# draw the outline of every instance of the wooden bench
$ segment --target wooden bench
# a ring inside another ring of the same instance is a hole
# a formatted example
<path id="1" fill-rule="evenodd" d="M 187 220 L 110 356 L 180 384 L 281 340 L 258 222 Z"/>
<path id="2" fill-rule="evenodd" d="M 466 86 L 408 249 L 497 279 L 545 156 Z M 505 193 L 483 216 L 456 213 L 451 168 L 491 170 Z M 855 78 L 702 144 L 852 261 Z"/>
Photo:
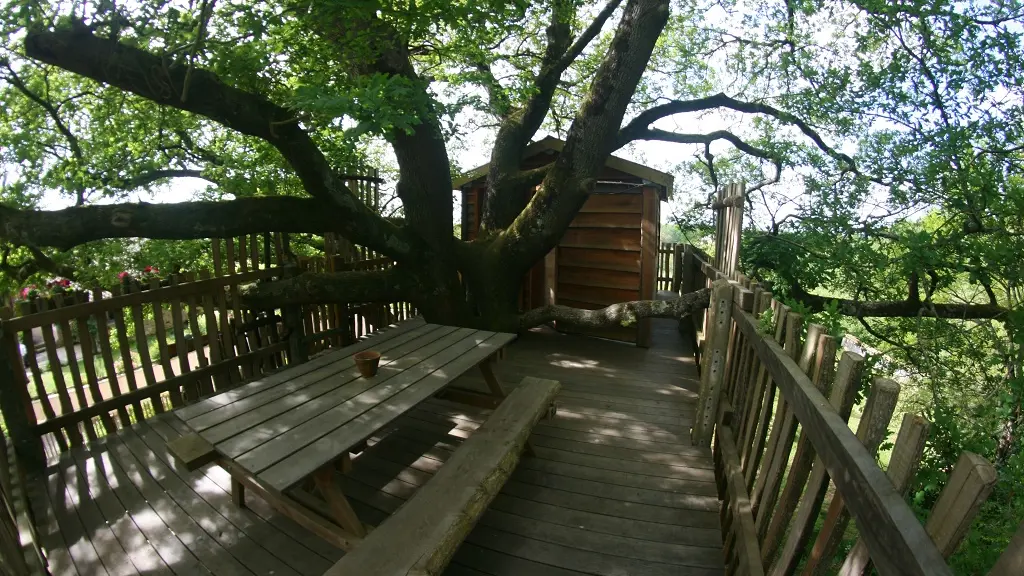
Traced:
<path id="1" fill-rule="evenodd" d="M 501 404 L 488 419 L 455 453 L 441 468 L 434 477 L 394 514 L 330 569 L 323 576 L 436 576 L 442 573 L 459 546 L 514 470 L 535 423 L 547 413 L 559 389 L 559 382 L 527 377 Z"/>

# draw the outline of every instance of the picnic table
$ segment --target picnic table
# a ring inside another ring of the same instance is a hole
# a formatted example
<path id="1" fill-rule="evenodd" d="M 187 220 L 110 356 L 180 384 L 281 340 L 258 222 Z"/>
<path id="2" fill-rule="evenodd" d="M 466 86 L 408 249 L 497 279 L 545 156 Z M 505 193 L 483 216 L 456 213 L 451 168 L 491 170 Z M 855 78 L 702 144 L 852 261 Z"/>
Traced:
<path id="1" fill-rule="evenodd" d="M 497 353 L 517 336 L 511 334 L 432 324 L 416 319 L 399 324 L 353 345 L 328 352 L 313 359 L 173 412 L 192 432 L 169 444 L 172 453 L 186 466 L 193 469 L 215 461 L 232 475 L 233 500 L 244 507 L 245 490 L 256 492 L 273 507 L 339 547 L 349 549 L 359 543 L 367 532 L 337 484 L 334 474 L 350 465 L 350 451 L 358 451 L 365 440 L 423 401 L 447 389 L 454 380 L 473 368 L 480 368 L 488 385 L 491 399 L 499 403 L 505 394 L 490 365 Z M 326 502 L 330 521 L 296 500 L 298 493 L 289 490 L 305 482 L 311 482 Z M 379 373 L 364 379 L 354 365 L 353 353 L 371 349 L 381 353 Z"/>

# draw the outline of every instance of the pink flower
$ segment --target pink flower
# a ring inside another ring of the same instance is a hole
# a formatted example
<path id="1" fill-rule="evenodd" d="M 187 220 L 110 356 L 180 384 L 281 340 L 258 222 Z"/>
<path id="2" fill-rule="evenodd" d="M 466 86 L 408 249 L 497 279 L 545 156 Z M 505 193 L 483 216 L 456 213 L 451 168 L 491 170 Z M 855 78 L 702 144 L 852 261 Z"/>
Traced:
<path id="1" fill-rule="evenodd" d="M 118 274 L 118 279 L 123 280 L 130 277 L 130 273 L 126 271 L 123 271 Z"/>
<path id="2" fill-rule="evenodd" d="M 32 291 L 36 290 L 36 286 L 35 285 L 31 285 L 24 287 L 21 293 L 21 294 L 23 298 L 27 298 Z"/>

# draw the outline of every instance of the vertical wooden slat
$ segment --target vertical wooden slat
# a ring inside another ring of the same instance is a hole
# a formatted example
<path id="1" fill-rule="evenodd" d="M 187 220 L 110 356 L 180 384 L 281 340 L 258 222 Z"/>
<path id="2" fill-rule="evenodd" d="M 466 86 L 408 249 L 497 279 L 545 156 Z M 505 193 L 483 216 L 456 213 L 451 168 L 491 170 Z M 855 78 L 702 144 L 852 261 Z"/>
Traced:
<path id="1" fill-rule="evenodd" d="M 180 297 L 174 297 L 169 300 L 172 317 L 172 323 L 175 339 L 176 354 L 178 359 L 179 372 L 182 376 L 191 372 L 188 342 L 185 337 L 182 305 Z M 183 400 L 187 403 L 195 402 L 200 396 L 198 382 L 187 382 L 183 387 Z M 170 279 L 170 285 L 174 287 L 179 285 L 180 277 L 174 274 Z M 195 342 L 194 333 L 192 342 Z"/>
<path id="2" fill-rule="evenodd" d="M 212 249 L 212 257 L 214 268 L 214 276 L 221 277 L 224 273 L 224 268 L 221 250 L 221 239 L 214 238 L 216 239 L 211 239 Z"/>
<path id="3" fill-rule="evenodd" d="M 0 381 L 8 385 L 0 385 L 0 406 L 5 418 L 5 424 L 16 452 L 30 471 L 35 472 L 43 469 L 45 465 L 45 455 L 41 440 L 34 430 L 37 420 L 29 390 L 29 383 L 20 352 L 16 332 L 9 330 L 5 322 L 13 316 L 11 308 L 3 307 L 0 311 Z M 28 348 L 27 356 L 34 356 L 34 349 Z M 6 451 L 6 445 L 0 449 Z"/>
<path id="4" fill-rule="evenodd" d="M 206 333 L 210 354 L 210 360 L 211 364 L 216 365 L 222 362 L 223 358 L 221 353 L 220 336 L 218 333 L 218 321 L 214 310 L 213 294 L 206 292 L 201 297 L 203 310 L 206 323 Z M 218 391 L 223 391 L 231 386 L 230 377 L 218 375 L 213 376 L 213 381 Z M 200 280 L 206 280 L 210 279 L 210 272 L 205 270 L 200 272 Z"/>
<path id="5" fill-rule="evenodd" d="M 1018 576 L 1024 573 L 1024 521 L 1022 521 L 1017 531 L 1007 547 L 989 573 L 988 576 Z"/>
<path id="6" fill-rule="evenodd" d="M 763 542 L 768 530 L 770 521 L 778 498 L 782 480 L 786 472 L 797 426 L 795 414 L 782 395 L 779 395 L 774 424 L 766 453 L 765 467 L 758 479 L 752 498 L 759 538 Z M 823 331 L 821 325 L 811 324 L 808 328 L 807 339 L 799 361 L 799 366 L 804 373 L 810 374 L 813 360 L 818 349 L 817 345 Z"/>
<path id="7" fill-rule="evenodd" d="M 876 378 L 872 383 L 856 435 L 871 454 L 875 454 L 885 435 L 899 396 L 900 386 L 894 381 L 883 378 Z M 833 497 L 803 573 L 806 574 L 823 574 L 827 572 L 827 563 L 836 554 L 850 519 L 841 494 L 837 492 Z"/>
<path id="8" fill-rule="evenodd" d="M 83 359 L 83 366 L 85 371 L 87 383 L 93 404 L 100 402 L 104 399 L 101 390 L 95 364 L 95 358 L 98 353 L 93 343 L 93 336 L 89 329 L 89 317 L 77 317 L 76 322 Z M 116 428 L 109 413 L 100 414 L 100 420 L 106 434 L 115 432 Z M 97 335 L 99 332 L 97 325 Z"/>
<path id="9" fill-rule="evenodd" d="M 242 331 L 241 325 L 252 320 L 247 310 L 243 311 L 240 305 L 240 299 L 237 282 L 231 282 L 230 287 L 230 293 L 234 320 L 233 324 L 229 324 L 232 328 L 232 335 L 235 339 L 238 355 L 244 355 L 252 351 L 252 345 L 256 345 L 252 330 Z M 243 379 L 250 380 L 258 369 L 255 361 L 249 360 L 241 364 Z M 231 374 L 238 374 L 233 369 Z"/>
<path id="10" fill-rule="evenodd" d="M 55 418 L 56 414 L 49 395 L 46 390 L 37 358 L 35 344 L 30 330 L 22 332 L 22 341 L 26 351 L 25 357 L 31 374 L 38 401 L 47 420 Z M 20 316 L 26 316 L 32 314 L 32 308 L 30 303 L 25 302 L 19 305 Z M 67 442 L 61 433 L 55 433 L 54 435 L 62 452 L 67 449 Z"/>
<path id="11" fill-rule="evenodd" d="M 235 336 L 232 331 L 228 304 L 225 292 L 222 288 L 217 294 L 217 305 L 220 315 L 220 332 L 223 338 L 222 357 L 226 360 L 232 360 L 236 357 L 235 344 Z M 235 274 L 234 242 L 232 238 L 226 238 L 226 253 L 227 275 Z M 240 381 L 237 368 L 232 367 L 227 370 L 228 377 L 233 385 Z M 232 290 L 231 295 L 233 302 L 237 307 L 236 290 Z"/>
<path id="12" fill-rule="evenodd" d="M 98 310 L 94 315 L 97 328 L 97 342 L 102 358 L 111 398 L 119 397 L 122 393 L 120 379 L 117 373 L 110 338 L 110 332 L 107 314 Z M 128 411 L 126 406 L 119 406 L 117 412 L 121 427 L 126 427 L 131 425 Z M 97 286 L 93 291 L 93 300 L 97 302 L 103 299 L 103 290 Z"/>
<path id="13" fill-rule="evenodd" d="M 63 374 L 62 364 L 59 359 L 52 324 L 47 324 L 41 327 L 42 334 L 49 365 L 48 369 L 54 383 L 61 410 L 61 415 L 70 415 L 74 410 Z M 72 424 L 64 428 L 72 446 L 79 446 L 83 442 L 81 434 L 76 425 Z M 45 299 L 40 299 L 39 303 L 41 312 L 48 310 L 49 306 Z"/>
<path id="14" fill-rule="evenodd" d="M 113 312 L 120 356 L 123 364 L 123 374 L 128 391 L 134 391 L 138 390 L 135 374 L 135 370 L 131 354 L 131 350 L 127 334 L 127 329 L 124 317 L 123 308 L 117 308 Z M 131 403 L 134 411 L 133 416 L 136 422 L 140 422 L 146 418 L 141 402 L 137 400 Z M 113 287 L 111 296 L 116 297 L 122 294 L 121 287 Z M 133 422 L 122 423 L 123 426 L 131 426 Z"/>
<path id="15" fill-rule="evenodd" d="M 152 303 L 154 316 L 154 324 L 158 348 L 159 360 L 163 374 L 162 380 L 172 379 L 175 375 L 171 362 L 167 340 L 167 331 L 162 304 L 159 299 L 154 299 Z M 172 406 L 176 408 L 185 404 L 179 386 L 174 386 L 167 392 Z M 151 291 L 160 288 L 160 281 L 154 278 L 150 285 Z"/>
<path id="16" fill-rule="evenodd" d="M 237 245 L 239 268 L 242 273 L 249 271 L 249 264 L 248 251 L 249 245 L 247 236 L 243 235 L 239 237 Z"/>
<path id="17" fill-rule="evenodd" d="M 891 453 L 886 473 L 898 493 L 905 494 L 916 472 L 923 453 L 930 423 L 925 418 L 908 412 L 904 417 L 898 436 Z M 862 574 L 867 572 L 870 566 L 870 558 L 866 543 L 859 538 L 843 563 L 849 567 L 847 571 L 856 574 Z M 808 564 L 813 568 L 812 561 L 816 564 L 818 560 L 812 556 Z"/>
<path id="18" fill-rule="evenodd" d="M 732 325 L 732 313 L 733 287 L 727 282 L 722 281 L 715 284 L 711 296 L 710 308 L 711 312 L 710 333 L 706 355 L 702 362 L 700 391 L 697 407 L 696 421 L 691 432 L 694 445 L 710 447 L 713 428 L 724 378 L 729 331 Z"/>
<path id="19" fill-rule="evenodd" d="M 949 558 L 955 551 L 966 534 L 976 514 L 990 493 L 998 478 L 997 472 L 992 464 L 980 456 L 970 452 L 962 452 L 952 474 L 929 515 L 925 528 L 944 558 Z"/>
<path id="20" fill-rule="evenodd" d="M 89 402 L 85 394 L 85 387 L 78 364 L 78 359 L 75 350 L 74 339 L 68 318 L 63 315 L 57 324 L 64 345 L 67 366 L 72 377 L 72 384 L 79 409 L 89 406 Z M 82 425 L 89 440 L 95 440 L 97 437 L 92 419 L 90 418 L 83 421 Z M 59 294 L 54 297 L 54 303 L 57 309 L 64 307 L 64 298 Z"/>
<path id="21" fill-rule="evenodd" d="M 767 448 L 769 424 L 775 422 L 772 434 L 775 435 L 774 428 L 779 428 L 781 432 L 782 413 L 777 409 L 781 406 L 782 398 L 776 398 L 779 390 L 763 366 L 760 377 L 764 379 L 766 388 L 760 416 L 756 426 L 752 428 L 753 436 L 748 440 L 749 452 L 745 452 L 742 458 L 742 464 L 745 468 L 746 482 L 753 503 L 755 493 L 759 494 L 763 489 L 762 481 L 757 474 L 760 465 L 765 455 L 770 458 L 763 463 L 765 467 L 769 466 L 771 451 Z M 795 359 L 798 353 L 796 345 L 797 335 L 802 329 L 803 319 L 800 314 L 790 312 L 789 307 L 774 300 L 776 324 L 775 340 L 784 346 Z"/>
<path id="22" fill-rule="evenodd" d="M 251 270 L 255 271 L 259 269 L 259 257 L 258 238 L 258 234 L 252 233 L 249 237 L 250 246 L 249 248 L 249 252 L 251 264 Z"/>
<path id="23" fill-rule="evenodd" d="M 131 312 L 135 329 L 135 341 L 147 387 L 153 386 L 157 383 L 152 363 L 145 326 L 143 304 L 136 304 L 131 307 Z M 148 397 L 152 404 L 154 412 L 161 415 L 165 410 L 161 393 Z M 136 290 L 141 291 L 141 285 Z"/>
<path id="24" fill-rule="evenodd" d="M 762 545 L 762 558 L 767 565 L 781 545 L 790 520 L 795 512 L 814 462 L 815 455 L 811 441 L 807 434 L 801 433 L 786 477 L 786 482 L 778 501 L 772 512 L 772 518 Z M 823 395 L 828 395 L 835 375 L 835 358 L 839 343 L 833 336 L 823 333 L 819 336 L 815 356 L 815 365 L 812 381 Z M 835 399 L 834 408 L 838 408 L 839 399 Z M 824 327 L 819 330 L 824 332 Z"/>
<path id="25" fill-rule="evenodd" d="M 185 299 L 188 317 L 199 368 L 206 368 L 209 364 L 205 350 L 204 340 L 208 340 L 200 329 L 198 319 L 198 315 L 199 307 L 197 303 L 197 299 L 194 293 L 190 293 Z M 198 379 L 197 385 L 200 396 L 206 396 L 211 394 L 213 390 L 212 379 L 209 377 L 203 377 Z M 190 274 L 186 276 L 186 281 L 190 283 L 195 281 L 194 277 Z M 205 332 L 209 333 L 209 324 Z"/>
<path id="26" fill-rule="evenodd" d="M 821 508 L 829 480 L 824 464 L 819 458 L 814 458 L 809 480 L 796 508 L 794 519 L 781 554 L 771 571 L 773 575 L 780 576 L 794 572 L 808 541 Z M 844 421 L 848 421 L 863 372 L 865 361 L 864 357 L 850 352 L 844 352 L 841 358 L 835 384 L 829 399 L 830 405 Z M 787 514 L 783 508 L 777 515 L 781 517 Z M 788 497 L 784 491 L 784 499 Z"/>

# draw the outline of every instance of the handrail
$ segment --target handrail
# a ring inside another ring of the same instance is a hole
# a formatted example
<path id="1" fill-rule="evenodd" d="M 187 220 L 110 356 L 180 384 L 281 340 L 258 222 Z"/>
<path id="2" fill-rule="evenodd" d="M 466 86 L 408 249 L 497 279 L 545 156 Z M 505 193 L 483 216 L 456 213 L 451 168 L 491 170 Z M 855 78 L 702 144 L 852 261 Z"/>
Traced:
<path id="1" fill-rule="evenodd" d="M 939 576 L 952 573 L 931 539 L 904 500 L 876 463 L 874 458 L 860 442 L 809 379 L 779 345 L 758 333 L 755 317 L 735 304 L 732 316 L 739 330 L 756 351 L 760 360 L 784 395 L 838 489 L 859 526 L 871 529 L 861 531 L 873 559 L 881 574 L 912 574 L 924 576 Z"/>
<path id="2" fill-rule="evenodd" d="M 45 311 L 12 318 L 4 323 L 5 327 L 12 332 L 24 331 L 54 323 L 66 318 L 83 317 L 156 301 L 167 301 L 173 298 L 203 294 L 224 286 L 274 277 L 282 274 L 282 268 L 267 268 L 206 279 L 170 286 L 133 292 L 93 301 L 56 308 Z"/>
<path id="3" fill-rule="evenodd" d="M 801 346 L 803 318 L 739 272 L 728 276 L 706 261 L 695 247 L 685 246 L 681 291 L 711 288 L 712 300 L 702 321 L 694 320 L 694 329 L 703 332 L 698 418 L 692 430 L 695 445 L 712 445 L 719 492 L 723 502 L 723 534 L 729 566 L 748 566 L 747 573 L 790 574 L 803 559 L 803 575 L 820 574 L 832 561 L 851 515 L 856 520 L 861 539 L 846 559 L 842 574 L 861 574 L 872 561 L 881 574 L 947 575 L 952 573 L 945 561 L 962 539 L 974 515 L 996 482 L 995 469 L 980 456 L 964 452 L 953 476 L 933 510 L 928 524 L 922 526 L 902 496 L 907 484 L 892 479 L 912 476 L 923 450 L 922 431 L 901 429 L 893 451 L 901 455 L 884 474 L 873 457 L 888 427 L 899 394 L 899 384 L 885 378 L 874 378 L 856 435 L 847 424 L 863 358 L 846 351 L 835 372 L 836 342 L 820 325 L 808 324 L 805 343 Z M 830 480 L 837 487 L 820 530 L 814 528 Z M 760 312 L 772 310 L 772 335 L 762 335 Z M 927 421 L 917 415 L 908 420 L 922 425 L 927 429 Z M 799 443 L 793 440 L 798 425 L 801 431 Z M 804 555 L 813 536 L 813 552 Z"/>

